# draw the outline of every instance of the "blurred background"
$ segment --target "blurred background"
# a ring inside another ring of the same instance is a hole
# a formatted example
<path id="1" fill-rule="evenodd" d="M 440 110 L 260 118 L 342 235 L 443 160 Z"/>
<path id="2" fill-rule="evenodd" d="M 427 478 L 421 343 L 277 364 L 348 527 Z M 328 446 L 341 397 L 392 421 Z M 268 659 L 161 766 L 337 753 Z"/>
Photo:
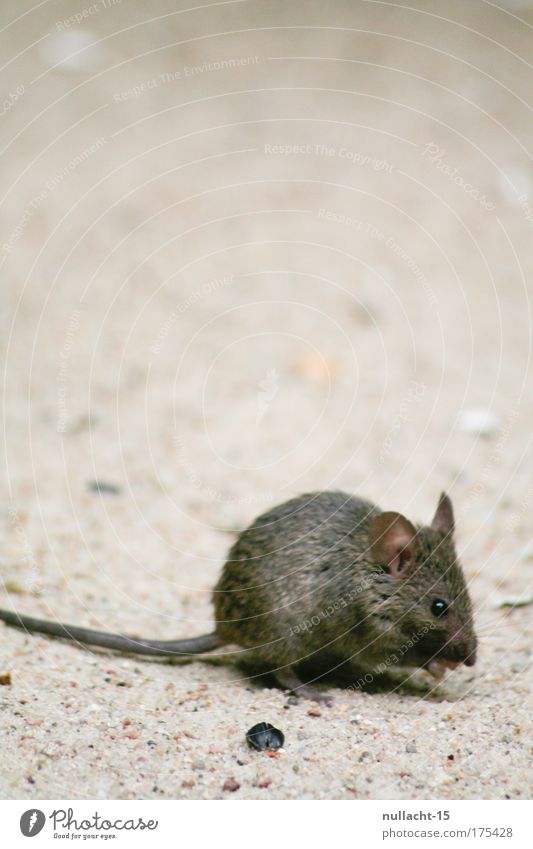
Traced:
<path id="1" fill-rule="evenodd" d="M 213 616 L 209 596 L 234 531 L 270 506 L 306 490 L 332 488 L 350 490 L 420 521 L 429 521 L 441 489 L 449 491 L 456 508 L 460 551 L 481 617 L 503 598 L 530 595 L 533 552 L 530 515 L 533 504 L 531 355 L 533 2 L 427 2 L 230 0 L 206 4 L 108 0 L 32 3 L 2 3 L 0 264 L 5 477 L 3 482 L 2 575 L 18 606 L 107 628 L 173 636 L 203 632 Z M 518 612 L 502 640 L 501 652 L 522 651 L 526 619 Z"/>

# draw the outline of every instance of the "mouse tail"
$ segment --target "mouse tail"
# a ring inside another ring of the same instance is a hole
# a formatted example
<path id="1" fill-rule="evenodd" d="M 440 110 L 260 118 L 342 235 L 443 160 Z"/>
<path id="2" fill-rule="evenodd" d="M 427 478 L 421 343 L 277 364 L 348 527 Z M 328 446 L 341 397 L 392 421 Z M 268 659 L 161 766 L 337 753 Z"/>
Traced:
<path id="1" fill-rule="evenodd" d="M 171 656 L 180 657 L 209 652 L 223 645 L 223 643 L 216 633 L 212 633 L 189 639 L 164 641 L 148 640 L 93 630 L 48 620 L 44 620 L 22 615 L 12 611 L 0 609 L 0 619 L 8 624 L 21 628 L 31 633 L 36 632 L 89 645 L 97 646 L 121 652 L 125 652 L 142 655 L 165 657 Z"/>

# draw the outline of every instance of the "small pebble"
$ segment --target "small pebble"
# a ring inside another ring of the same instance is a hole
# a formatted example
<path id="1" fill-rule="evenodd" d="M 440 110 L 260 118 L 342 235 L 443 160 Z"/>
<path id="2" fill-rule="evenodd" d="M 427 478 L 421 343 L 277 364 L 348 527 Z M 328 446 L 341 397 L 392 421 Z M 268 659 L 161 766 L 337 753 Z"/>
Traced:
<path id="1" fill-rule="evenodd" d="M 491 436 L 497 431 L 499 423 L 496 415 L 489 410 L 474 408 L 461 411 L 457 421 L 457 429 L 461 432 L 469 435 L 480 436 Z"/>
<path id="2" fill-rule="evenodd" d="M 15 581 L 6 580 L 4 584 L 4 589 L 5 587 L 6 592 L 14 594 L 26 594 L 27 590 L 21 585 Z"/>
<path id="3" fill-rule="evenodd" d="M 11 674 L 9 673 L 2 673 L 4 674 L 0 674 L 0 686 L 10 686 L 12 683 Z"/>
<path id="4" fill-rule="evenodd" d="M 406 745 L 405 750 L 408 753 L 417 753 L 417 748 L 415 744 L 410 743 Z"/>
<path id="5" fill-rule="evenodd" d="M 235 792 L 240 788 L 240 784 L 232 777 L 225 780 L 223 787 L 223 791 L 230 792 Z"/>
<path id="6" fill-rule="evenodd" d="M 292 706 L 300 704 L 299 703 L 299 699 L 295 696 L 290 696 L 287 700 L 287 704 Z"/>
<path id="7" fill-rule="evenodd" d="M 195 770 L 205 770 L 206 766 L 206 764 L 204 760 L 197 760 L 192 763 L 192 768 Z"/>
<path id="8" fill-rule="evenodd" d="M 39 48 L 39 53 L 47 68 L 54 68 L 56 73 L 73 72 L 88 72 L 102 66 L 105 61 L 105 53 L 103 48 L 98 42 L 98 37 L 92 32 L 86 29 L 74 28 L 67 31 L 54 32 Z"/>
<path id="9" fill-rule="evenodd" d="M 110 482 L 100 481 L 93 480 L 88 482 L 87 487 L 89 491 L 99 493 L 107 494 L 111 494 L 115 495 L 120 494 L 121 490 L 119 486 Z"/>
<path id="10" fill-rule="evenodd" d="M 292 370 L 300 377 L 320 383 L 324 383 L 329 384 L 336 380 L 339 370 L 338 363 L 323 356 L 321 352 L 316 352 L 300 357 L 292 363 Z"/>

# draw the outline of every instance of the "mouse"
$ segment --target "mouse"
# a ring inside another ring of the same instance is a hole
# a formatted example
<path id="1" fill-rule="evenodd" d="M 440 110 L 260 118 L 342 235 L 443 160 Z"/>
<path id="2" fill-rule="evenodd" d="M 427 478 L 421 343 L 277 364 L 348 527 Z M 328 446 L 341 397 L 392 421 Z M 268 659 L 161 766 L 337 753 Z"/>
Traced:
<path id="1" fill-rule="evenodd" d="M 373 502 L 339 491 L 316 491 L 297 496 L 263 513 L 238 535 L 229 552 L 213 595 L 216 626 L 212 633 L 188 639 L 158 641 L 104 632 L 23 615 L 0 608 L 0 620 L 23 629 L 122 652 L 159 657 L 192 657 L 234 645 L 230 655 L 272 675 L 280 687 L 310 700 L 329 701 L 328 695 L 314 685 L 320 676 L 346 665 L 361 670 L 379 670 L 396 663 L 405 669 L 424 669 L 437 679 L 458 665 L 474 666 L 477 648 L 471 599 L 455 547 L 455 523 L 451 499 L 443 491 L 430 525 L 415 525 L 400 512 L 381 511 Z"/>

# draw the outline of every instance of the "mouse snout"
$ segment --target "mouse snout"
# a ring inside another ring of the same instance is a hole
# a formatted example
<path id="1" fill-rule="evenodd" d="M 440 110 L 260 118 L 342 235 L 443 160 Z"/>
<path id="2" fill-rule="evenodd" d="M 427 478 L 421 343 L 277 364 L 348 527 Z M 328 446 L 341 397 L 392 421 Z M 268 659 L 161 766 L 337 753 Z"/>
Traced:
<path id="1" fill-rule="evenodd" d="M 462 627 L 454 636 L 451 641 L 450 648 L 455 659 L 463 663 L 467 666 L 471 666 L 475 665 L 477 652 L 477 641 L 475 635 L 467 635 Z"/>
<path id="2" fill-rule="evenodd" d="M 469 642 L 467 655 L 464 660 L 464 664 L 467 666 L 474 666 L 476 662 L 477 654 L 477 640 L 474 636 Z"/>

